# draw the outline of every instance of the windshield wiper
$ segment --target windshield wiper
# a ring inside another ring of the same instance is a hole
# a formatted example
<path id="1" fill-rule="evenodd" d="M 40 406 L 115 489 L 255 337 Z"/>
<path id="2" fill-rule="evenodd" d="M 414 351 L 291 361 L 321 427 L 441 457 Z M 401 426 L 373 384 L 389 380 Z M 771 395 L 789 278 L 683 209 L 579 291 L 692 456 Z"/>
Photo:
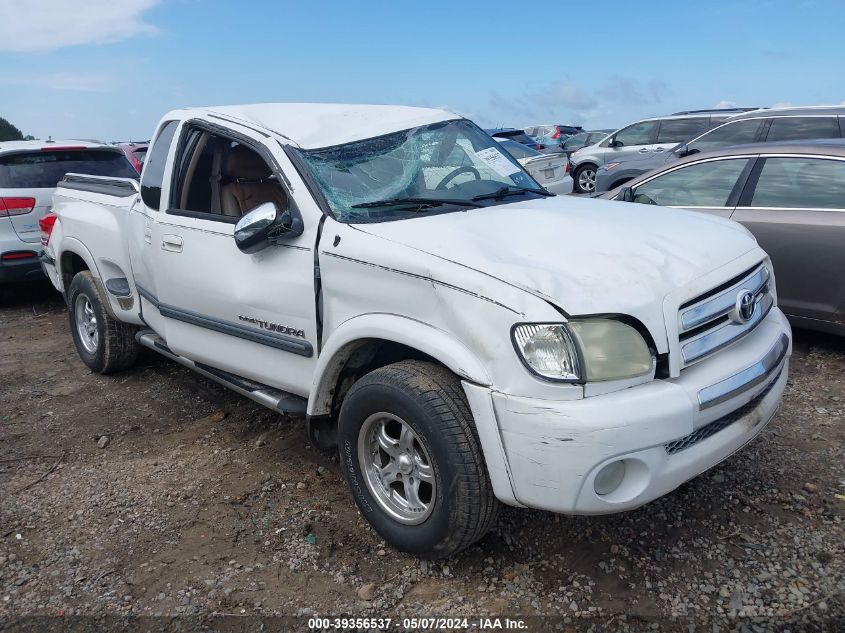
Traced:
<path id="1" fill-rule="evenodd" d="M 480 207 L 473 201 L 437 198 L 407 197 L 405 198 L 395 198 L 366 202 L 353 205 L 350 208 L 374 208 L 404 205 L 434 207 L 448 204 L 465 207 Z"/>
<path id="2" fill-rule="evenodd" d="M 478 195 L 472 198 L 472 201 L 477 201 L 489 199 L 500 199 L 512 195 L 521 195 L 527 193 L 532 193 L 547 197 L 555 195 L 543 189 L 509 186 L 505 186 L 492 193 Z"/>

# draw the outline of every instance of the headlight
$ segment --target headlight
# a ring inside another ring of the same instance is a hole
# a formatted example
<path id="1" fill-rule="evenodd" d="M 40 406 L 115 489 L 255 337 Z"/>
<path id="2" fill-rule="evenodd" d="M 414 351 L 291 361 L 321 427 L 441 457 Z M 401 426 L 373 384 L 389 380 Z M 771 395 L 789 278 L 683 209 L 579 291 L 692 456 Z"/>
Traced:
<path id="1" fill-rule="evenodd" d="M 643 337 L 631 326 L 612 319 L 586 319 L 571 321 L 565 324 L 519 324 L 512 329 L 513 343 L 521 359 L 532 372 L 546 379 L 570 382 L 580 382 L 617 380 L 638 377 L 653 371 L 654 360 Z"/>

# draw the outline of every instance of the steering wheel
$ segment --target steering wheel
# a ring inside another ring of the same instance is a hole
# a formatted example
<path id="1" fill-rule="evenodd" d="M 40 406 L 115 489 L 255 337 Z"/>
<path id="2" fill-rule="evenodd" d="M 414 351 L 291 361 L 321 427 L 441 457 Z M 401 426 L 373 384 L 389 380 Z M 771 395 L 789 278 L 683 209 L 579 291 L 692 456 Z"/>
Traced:
<path id="1" fill-rule="evenodd" d="M 446 176 L 441 181 L 435 188 L 437 190 L 445 189 L 447 184 L 457 176 L 463 173 L 472 173 L 476 180 L 482 180 L 479 171 L 475 168 L 471 166 L 462 166 L 455 169 Z"/>

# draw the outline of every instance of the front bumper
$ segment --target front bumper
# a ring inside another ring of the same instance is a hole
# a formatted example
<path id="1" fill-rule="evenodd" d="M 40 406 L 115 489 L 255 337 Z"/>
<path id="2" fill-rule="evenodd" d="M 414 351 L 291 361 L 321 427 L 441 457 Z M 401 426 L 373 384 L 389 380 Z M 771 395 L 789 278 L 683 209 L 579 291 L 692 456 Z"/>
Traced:
<path id="1" fill-rule="evenodd" d="M 781 311 L 775 307 L 751 334 L 712 357 L 684 370 L 677 379 L 659 380 L 608 394 L 571 401 L 558 402 L 518 397 L 489 391 L 513 495 L 502 495 L 501 477 L 495 491 L 506 502 L 568 514 L 605 514 L 634 509 L 665 494 L 730 456 L 758 434 L 775 415 L 787 380 L 791 341 L 790 327 Z M 597 474 L 608 464 L 623 459 L 626 473 L 618 487 L 608 494 L 598 495 L 594 489 Z"/>

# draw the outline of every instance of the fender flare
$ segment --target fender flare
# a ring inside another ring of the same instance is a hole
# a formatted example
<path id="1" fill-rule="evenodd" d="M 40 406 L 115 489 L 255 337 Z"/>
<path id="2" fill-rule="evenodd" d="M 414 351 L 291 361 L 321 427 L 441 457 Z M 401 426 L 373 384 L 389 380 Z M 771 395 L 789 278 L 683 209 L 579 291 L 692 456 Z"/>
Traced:
<path id="1" fill-rule="evenodd" d="M 93 256 L 84 244 L 75 238 L 64 236 L 62 239 L 62 251 L 56 254 L 57 270 L 61 280 L 63 275 L 62 264 L 63 257 L 67 253 L 71 253 L 77 255 L 83 260 L 95 279 L 100 280 L 100 274 Z"/>
<path id="2" fill-rule="evenodd" d="M 389 313 L 370 313 L 354 317 L 344 322 L 333 331 L 324 345 L 315 368 L 315 375 L 308 404 L 308 416 L 315 416 L 329 413 L 332 392 L 339 372 L 353 351 L 365 341 L 377 339 L 403 344 L 426 354 L 439 361 L 462 379 L 479 385 L 490 386 L 492 381 L 486 368 L 479 358 L 465 345 L 446 332 L 430 325 L 408 317 Z"/>

